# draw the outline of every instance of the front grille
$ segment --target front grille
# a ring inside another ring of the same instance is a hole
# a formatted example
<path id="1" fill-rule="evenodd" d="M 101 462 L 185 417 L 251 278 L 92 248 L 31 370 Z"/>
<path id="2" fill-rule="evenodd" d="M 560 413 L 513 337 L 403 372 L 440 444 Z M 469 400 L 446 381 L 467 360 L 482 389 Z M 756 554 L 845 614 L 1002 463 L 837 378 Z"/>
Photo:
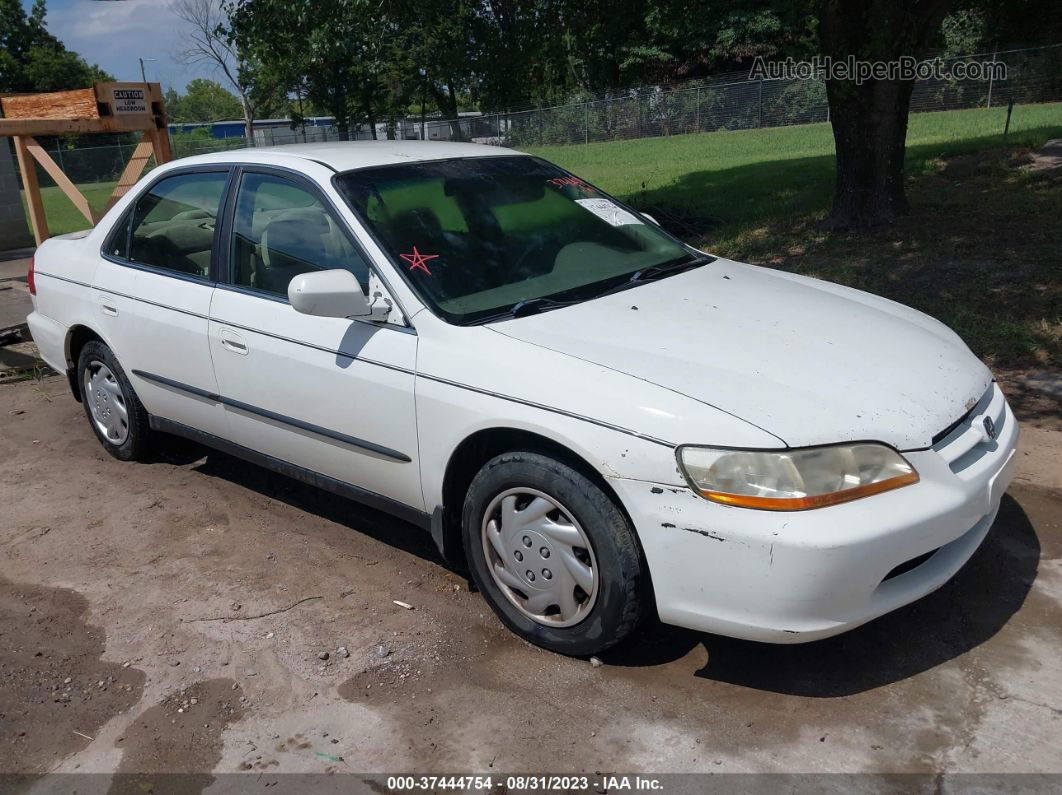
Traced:
<path id="1" fill-rule="evenodd" d="M 1008 418 L 1004 396 L 994 382 L 977 403 L 964 417 L 934 438 L 932 448 L 946 461 L 953 472 L 960 475 L 982 458 L 998 448 L 996 440 L 1004 431 Z M 990 418 L 994 428 L 995 438 L 990 437 L 986 431 L 985 417 Z"/>

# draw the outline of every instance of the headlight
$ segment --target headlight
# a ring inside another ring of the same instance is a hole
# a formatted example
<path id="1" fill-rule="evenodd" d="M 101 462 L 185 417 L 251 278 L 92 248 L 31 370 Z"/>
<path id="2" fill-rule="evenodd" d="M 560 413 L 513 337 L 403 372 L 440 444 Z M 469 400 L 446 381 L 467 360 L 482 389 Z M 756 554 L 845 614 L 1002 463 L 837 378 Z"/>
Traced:
<path id="1" fill-rule="evenodd" d="M 919 476 L 912 466 L 896 451 L 882 444 L 859 443 L 853 444 L 775 451 L 740 451 L 703 447 L 683 446 L 678 449 L 678 459 L 684 473 L 694 490 L 710 500 L 734 506 L 779 511 L 805 510 L 832 505 L 868 496 L 918 482 Z"/>

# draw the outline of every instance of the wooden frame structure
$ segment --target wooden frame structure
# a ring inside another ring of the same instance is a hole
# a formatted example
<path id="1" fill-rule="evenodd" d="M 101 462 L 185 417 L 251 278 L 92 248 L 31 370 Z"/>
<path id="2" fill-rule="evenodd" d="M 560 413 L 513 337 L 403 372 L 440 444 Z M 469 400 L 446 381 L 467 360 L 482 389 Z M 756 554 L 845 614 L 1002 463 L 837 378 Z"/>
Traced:
<path id="1" fill-rule="evenodd" d="M 40 245 L 49 235 L 35 164 L 39 164 L 88 221 L 94 225 L 103 214 L 94 211 L 85 197 L 33 136 L 97 133 L 141 132 L 142 135 L 107 204 L 107 210 L 137 182 L 152 154 L 157 164 L 168 162 L 172 157 L 162 92 L 159 83 L 96 83 L 92 88 L 41 94 L 18 94 L 0 95 L 0 138 L 12 136 L 36 244 Z"/>

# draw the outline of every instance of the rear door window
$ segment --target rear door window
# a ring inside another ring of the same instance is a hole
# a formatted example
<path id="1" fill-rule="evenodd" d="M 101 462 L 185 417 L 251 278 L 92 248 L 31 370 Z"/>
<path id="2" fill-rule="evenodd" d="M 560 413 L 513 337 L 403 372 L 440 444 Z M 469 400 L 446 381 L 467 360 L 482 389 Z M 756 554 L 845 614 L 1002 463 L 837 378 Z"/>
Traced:
<path id="1" fill-rule="evenodd" d="M 138 199 L 133 213 L 128 258 L 131 262 L 201 278 L 209 278 L 216 223 L 228 176 L 228 171 L 177 174 L 160 180 Z"/>

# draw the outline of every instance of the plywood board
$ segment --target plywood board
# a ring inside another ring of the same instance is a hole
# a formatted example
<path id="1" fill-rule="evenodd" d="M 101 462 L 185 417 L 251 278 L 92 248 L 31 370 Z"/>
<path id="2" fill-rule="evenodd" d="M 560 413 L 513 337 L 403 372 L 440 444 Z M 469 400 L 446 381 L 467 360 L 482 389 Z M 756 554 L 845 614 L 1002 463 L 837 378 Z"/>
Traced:
<path id="1" fill-rule="evenodd" d="M 96 91 L 92 88 L 67 91 L 36 94 L 9 95 L 0 97 L 0 106 L 6 119 L 96 119 L 100 118 L 97 106 Z"/>

